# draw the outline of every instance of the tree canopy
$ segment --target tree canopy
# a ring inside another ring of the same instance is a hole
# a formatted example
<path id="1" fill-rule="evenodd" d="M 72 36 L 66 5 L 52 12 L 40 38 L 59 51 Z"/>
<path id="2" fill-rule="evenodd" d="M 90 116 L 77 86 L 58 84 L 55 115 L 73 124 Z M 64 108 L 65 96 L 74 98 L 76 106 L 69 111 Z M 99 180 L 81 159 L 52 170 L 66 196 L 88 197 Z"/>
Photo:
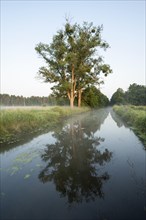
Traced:
<path id="1" fill-rule="evenodd" d="M 124 104 L 125 102 L 125 94 L 123 90 L 124 89 L 118 88 L 117 90 L 112 96 L 110 101 L 112 105 L 117 104 Z"/>
<path id="2" fill-rule="evenodd" d="M 123 104 L 140 105 L 146 105 L 146 86 L 142 85 L 139 85 L 135 83 L 131 84 L 126 92 L 124 92 L 121 88 L 117 89 L 117 90 L 112 96 L 110 102 L 112 105 L 115 104 Z"/>
<path id="3" fill-rule="evenodd" d="M 137 85 L 136 83 L 132 84 L 131 84 L 128 89 L 128 90 L 125 94 L 127 102 L 133 105 L 146 105 L 146 86 L 141 85 Z"/>
<path id="4" fill-rule="evenodd" d="M 108 99 L 104 94 L 99 91 L 101 90 L 99 90 L 94 86 L 90 86 L 92 87 L 87 87 L 83 92 L 83 96 L 82 94 L 83 98 L 82 101 L 84 105 L 90 106 L 92 108 L 103 107 L 108 105 L 109 104 L 109 100 Z"/>
<path id="5" fill-rule="evenodd" d="M 72 25 L 67 19 L 64 27 L 55 34 L 50 44 L 39 43 L 35 48 L 36 52 L 46 61 L 46 66 L 41 67 L 38 74 L 42 77 L 45 82 L 53 83 L 53 91 L 69 98 L 70 102 L 70 106 L 73 107 L 74 103 L 75 97 L 78 97 L 78 106 L 82 105 L 81 104 L 81 98 L 82 90 L 86 88 L 89 85 L 95 85 L 103 83 L 100 74 L 103 74 L 103 76 L 107 76 L 112 71 L 109 65 L 104 63 L 103 59 L 104 58 L 97 53 L 97 48 L 101 48 L 105 50 L 109 47 L 108 43 L 102 39 L 101 34 L 103 27 L 101 26 L 96 27 L 91 23 L 84 22 L 82 26 L 76 23 Z"/>

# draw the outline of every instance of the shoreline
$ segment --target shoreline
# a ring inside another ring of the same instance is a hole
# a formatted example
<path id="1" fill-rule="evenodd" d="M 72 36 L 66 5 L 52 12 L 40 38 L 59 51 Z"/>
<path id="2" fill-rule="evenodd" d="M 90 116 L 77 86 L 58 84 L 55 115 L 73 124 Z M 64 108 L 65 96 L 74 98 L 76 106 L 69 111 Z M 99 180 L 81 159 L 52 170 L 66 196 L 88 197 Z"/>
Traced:
<path id="1" fill-rule="evenodd" d="M 55 107 L 51 106 L 53 107 L 40 107 L 38 108 L 36 107 L 24 109 L 25 108 L 7 109 L 3 109 L 0 113 L 1 114 L 0 121 L 0 145 L 9 144 L 13 144 L 19 142 L 24 139 L 25 139 L 25 136 L 32 135 L 41 132 L 45 131 L 46 128 L 48 130 L 56 126 L 60 122 L 67 117 L 82 113 L 89 111 L 89 108 L 85 108 L 85 107 L 81 108 L 75 107 L 72 109 L 69 107 Z"/>
<path id="2" fill-rule="evenodd" d="M 128 125 L 139 138 L 143 143 L 146 150 L 146 106 L 141 106 L 123 105 L 119 106 L 115 105 L 114 107 L 113 105 L 113 109 L 118 116 L 122 118 L 124 122 Z"/>

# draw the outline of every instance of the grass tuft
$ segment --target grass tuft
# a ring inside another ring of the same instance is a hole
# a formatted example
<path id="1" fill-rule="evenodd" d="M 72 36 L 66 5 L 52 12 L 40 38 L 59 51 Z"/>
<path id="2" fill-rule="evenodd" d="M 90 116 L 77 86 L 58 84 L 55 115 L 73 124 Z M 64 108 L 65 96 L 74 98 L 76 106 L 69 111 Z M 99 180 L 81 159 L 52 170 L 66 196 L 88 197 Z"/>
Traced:
<path id="1" fill-rule="evenodd" d="M 131 126 L 137 135 L 141 138 L 144 143 L 145 146 L 146 144 L 146 106 L 134 106 L 131 105 L 127 106 L 114 106 L 113 109 L 125 122 Z"/>
<path id="2" fill-rule="evenodd" d="M 43 108 L 29 109 L 17 109 L 1 110 L 0 113 L 0 143 L 6 143 L 17 142 L 18 137 L 20 137 L 26 134 L 33 133 L 46 128 L 51 128 L 51 127 L 56 125 L 59 121 L 66 117 L 90 110 L 87 108 L 79 108 L 75 107 L 72 109 L 69 107 L 41 107 Z"/>

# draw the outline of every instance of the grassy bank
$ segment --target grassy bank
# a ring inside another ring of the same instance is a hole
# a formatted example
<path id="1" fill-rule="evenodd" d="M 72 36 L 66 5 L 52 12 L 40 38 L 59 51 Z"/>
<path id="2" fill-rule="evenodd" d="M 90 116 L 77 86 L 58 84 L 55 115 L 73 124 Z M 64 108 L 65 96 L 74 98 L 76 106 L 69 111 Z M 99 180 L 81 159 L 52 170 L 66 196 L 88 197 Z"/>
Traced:
<path id="1" fill-rule="evenodd" d="M 0 113 L 0 143 L 12 143 L 16 142 L 22 138 L 22 137 L 31 133 L 35 133 L 46 128 L 48 129 L 53 127 L 54 126 L 61 120 L 66 117 L 90 110 L 87 108 L 79 108 L 75 107 L 72 109 L 69 107 L 42 107 L 43 108 L 22 109 L 24 108 L 17 109 L 1 110 Z"/>
<path id="2" fill-rule="evenodd" d="M 116 113 L 129 125 L 142 140 L 146 146 L 146 106 L 114 106 L 113 108 Z"/>

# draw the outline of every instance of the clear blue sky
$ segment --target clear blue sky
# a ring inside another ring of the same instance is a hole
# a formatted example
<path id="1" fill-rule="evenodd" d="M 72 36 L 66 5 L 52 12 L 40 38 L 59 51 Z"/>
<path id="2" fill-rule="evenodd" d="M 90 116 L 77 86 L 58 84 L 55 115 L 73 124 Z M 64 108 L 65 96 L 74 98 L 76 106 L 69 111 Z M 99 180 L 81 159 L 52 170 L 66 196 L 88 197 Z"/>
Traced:
<path id="1" fill-rule="evenodd" d="M 50 89 L 51 85 L 43 83 L 36 78 L 39 67 L 43 65 L 43 60 L 40 59 L 36 53 L 34 48 L 39 42 L 50 43 L 54 34 L 55 34 L 58 29 L 62 28 L 65 22 L 65 16 L 71 16 L 73 24 L 76 22 L 82 24 L 83 21 L 92 22 L 97 26 L 103 24 L 104 29 L 102 34 L 103 38 L 109 43 L 111 48 L 104 52 L 105 51 L 99 53 L 104 56 L 105 62 L 109 64 L 113 70 L 113 73 L 105 79 L 105 84 L 101 86 L 101 91 L 110 98 L 111 96 L 119 87 L 127 90 L 130 84 L 135 83 L 142 85 L 145 85 L 145 23 L 145 7 L 146 2 L 141 0 L 133 1 L 50 1 L 24 1 L 20 0 L 14 1 L 2 0 L 1 3 L 1 93 L 5 93 L 17 95 L 30 96 L 48 96 L 51 91 Z"/>

